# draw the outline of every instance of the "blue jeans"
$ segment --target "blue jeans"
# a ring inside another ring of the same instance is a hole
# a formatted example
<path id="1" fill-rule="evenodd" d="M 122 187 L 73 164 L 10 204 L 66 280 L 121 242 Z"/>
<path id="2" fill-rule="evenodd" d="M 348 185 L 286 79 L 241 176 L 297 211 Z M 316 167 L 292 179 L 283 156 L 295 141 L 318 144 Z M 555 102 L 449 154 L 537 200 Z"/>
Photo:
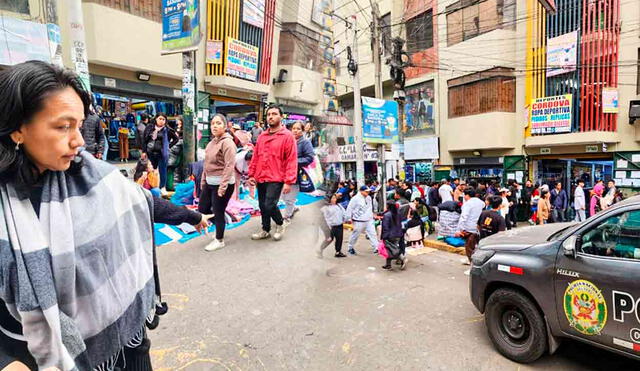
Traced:
<path id="1" fill-rule="evenodd" d="M 154 168 L 159 169 L 160 179 L 160 183 L 159 188 L 165 188 L 167 181 L 167 162 L 161 154 L 149 153 L 148 157 L 152 164 Z"/>

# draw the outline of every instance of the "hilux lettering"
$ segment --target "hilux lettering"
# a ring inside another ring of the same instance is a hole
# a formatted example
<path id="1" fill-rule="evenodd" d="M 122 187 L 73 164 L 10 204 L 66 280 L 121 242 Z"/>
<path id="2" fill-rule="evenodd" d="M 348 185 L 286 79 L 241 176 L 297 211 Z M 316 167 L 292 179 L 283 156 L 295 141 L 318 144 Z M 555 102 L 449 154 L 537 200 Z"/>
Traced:
<path id="1" fill-rule="evenodd" d="M 577 272 L 564 269 L 560 268 L 558 268 L 556 272 L 559 275 L 578 278 L 580 277 L 580 274 Z"/>

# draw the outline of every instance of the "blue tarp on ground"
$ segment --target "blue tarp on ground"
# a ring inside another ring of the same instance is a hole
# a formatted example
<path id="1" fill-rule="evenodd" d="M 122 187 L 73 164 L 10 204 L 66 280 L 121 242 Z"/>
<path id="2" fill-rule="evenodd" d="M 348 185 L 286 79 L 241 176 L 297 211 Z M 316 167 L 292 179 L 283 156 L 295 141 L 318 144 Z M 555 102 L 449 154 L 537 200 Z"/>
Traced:
<path id="1" fill-rule="evenodd" d="M 159 246 L 174 242 L 185 243 L 201 235 L 197 233 L 183 233 L 177 226 L 172 226 L 164 224 L 155 223 L 154 228 L 156 245 Z M 305 206 L 321 200 L 323 197 L 317 197 L 304 193 L 299 193 L 296 202 L 296 206 Z M 249 221 L 251 216 L 248 214 L 244 214 L 238 222 L 226 225 L 226 230 L 230 230 L 238 227 Z M 215 233 L 215 226 L 213 225 L 209 227 L 209 233 Z M 247 195 L 246 193 L 242 193 L 239 198 L 244 199 Z M 284 209 L 284 204 L 279 207 Z"/>

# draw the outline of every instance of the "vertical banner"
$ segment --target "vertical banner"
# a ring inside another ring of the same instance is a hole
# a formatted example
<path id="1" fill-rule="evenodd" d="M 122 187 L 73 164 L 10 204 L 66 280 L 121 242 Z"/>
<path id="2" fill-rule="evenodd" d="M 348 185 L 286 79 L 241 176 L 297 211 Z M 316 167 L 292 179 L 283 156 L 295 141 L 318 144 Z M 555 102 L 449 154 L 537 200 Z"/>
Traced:
<path id="1" fill-rule="evenodd" d="M 187 51 L 196 48 L 200 40 L 200 25 L 199 0 L 162 0 L 162 50 L 164 54 L 175 52 Z"/>
<path id="2" fill-rule="evenodd" d="M 229 37 L 227 39 L 227 48 L 226 52 L 227 64 L 226 71 L 228 75 L 252 81 L 256 81 L 258 72 L 258 64 L 259 48 L 236 39 Z"/>
<path id="3" fill-rule="evenodd" d="M 602 88 L 602 101 L 603 113 L 619 113 L 619 101 L 618 92 L 617 88 Z"/>
<path id="4" fill-rule="evenodd" d="M 83 18 L 82 4 L 81 0 L 69 0 L 69 21 L 70 29 L 71 51 L 71 59 L 75 71 L 79 76 L 87 91 L 91 92 L 90 82 L 90 78 L 88 66 L 88 59 L 86 50 L 85 33 Z"/>
<path id="5" fill-rule="evenodd" d="M 243 0 L 243 22 L 254 26 L 260 28 L 264 28 L 265 2 L 265 0 Z"/>
<path id="6" fill-rule="evenodd" d="M 578 31 L 574 31 L 554 38 L 549 38 L 547 41 L 547 64 L 548 68 L 546 72 L 547 78 L 576 70 L 577 60 L 578 38 Z"/>
<path id="7" fill-rule="evenodd" d="M 399 139 L 398 112 L 398 106 L 397 102 L 367 97 L 362 97 L 363 133 L 363 141 L 369 143 L 397 143 Z"/>
<path id="8" fill-rule="evenodd" d="M 220 40 L 208 40 L 206 44 L 206 63 L 211 64 L 218 64 L 216 65 L 222 64 L 222 56 L 223 42 Z"/>

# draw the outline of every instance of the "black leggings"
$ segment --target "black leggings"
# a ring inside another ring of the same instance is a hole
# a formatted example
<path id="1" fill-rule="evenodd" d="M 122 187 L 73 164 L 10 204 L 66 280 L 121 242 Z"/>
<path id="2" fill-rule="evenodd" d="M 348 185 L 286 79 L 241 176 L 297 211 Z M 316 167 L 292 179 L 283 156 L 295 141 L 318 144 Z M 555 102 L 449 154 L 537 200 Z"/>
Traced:
<path id="1" fill-rule="evenodd" d="M 229 184 L 223 196 L 221 198 L 218 194 L 219 185 L 213 185 L 205 184 L 202 190 L 198 207 L 198 212 L 205 214 L 209 214 L 213 212 L 214 216 L 214 221 L 216 229 L 216 239 L 221 240 L 224 238 L 225 224 L 225 210 L 234 191 L 234 184 Z"/>
<path id="2" fill-rule="evenodd" d="M 343 225 L 339 225 L 337 226 L 332 226 L 329 231 L 328 235 L 325 235 L 325 239 L 321 245 L 322 251 L 333 241 L 335 241 L 335 249 L 336 253 L 341 252 L 341 249 L 343 241 Z"/>

